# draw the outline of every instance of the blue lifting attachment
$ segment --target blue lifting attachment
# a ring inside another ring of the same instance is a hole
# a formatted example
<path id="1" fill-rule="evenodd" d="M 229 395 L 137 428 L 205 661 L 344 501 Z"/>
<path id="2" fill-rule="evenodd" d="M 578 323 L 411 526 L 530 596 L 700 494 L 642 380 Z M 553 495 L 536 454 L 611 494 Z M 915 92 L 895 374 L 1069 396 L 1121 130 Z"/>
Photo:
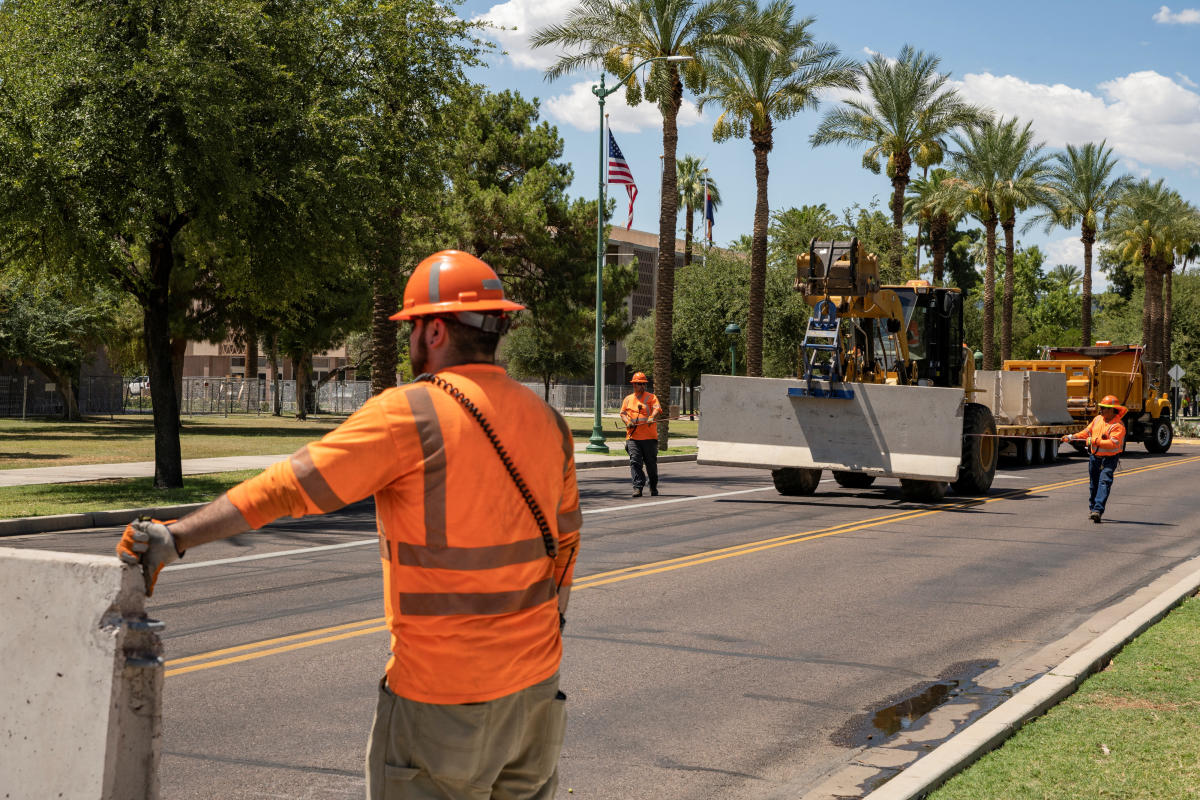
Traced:
<path id="1" fill-rule="evenodd" d="M 804 341 L 801 346 L 801 354 L 805 371 L 802 377 L 806 385 L 802 387 L 788 387 L 788 397 L 808 397 L 850 399 L 854 396 L 853 389 L 835 386 L 844 382 L 844 370 L 840 348 L 840 320 L 833 302 L 827 297 L 817 303 L 809 320 Z M 830 381 L 828 390 L 814 383 L 815 378 Z"/>

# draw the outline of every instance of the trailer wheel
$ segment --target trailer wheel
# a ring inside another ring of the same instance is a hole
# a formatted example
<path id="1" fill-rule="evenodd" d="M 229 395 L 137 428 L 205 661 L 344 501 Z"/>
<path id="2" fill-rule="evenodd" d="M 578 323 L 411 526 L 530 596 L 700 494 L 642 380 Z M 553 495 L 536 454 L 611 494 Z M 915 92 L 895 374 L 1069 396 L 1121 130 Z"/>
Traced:
<path id="1" fill-rule="evenodd" d="M 1026 467 L 1035 463 L 1035 459 L 1034 440 L 1027 438 L 1020 438 L 1014 440 L 1017 456 L 1017 463 L 1019 466 Z"/>
<path id="2" fill-rule="evenodd" d="M 1147 451 L 1151 453 L 1164 453 L 1168 451 L 1173 440 L 1173 431 L 1168 415 L 1164 412 L 1158 418 L 1151 420 L 1148 434 L 1143 442 Z"/>
<path id="3" fill-rule="evenodd" d="M 875 481 L 875 476 L 863 473 L 833 470 L 832 474 L 836 482 L 841 486 L 847 488 L 869 488 Z"/>
<path id="4" fill-rule="evenodd" d="M 1051 463 L 1056 462 L 1061 459 L 1059 453 L 1061 442 L 1056 440 L 1046 440 L 1047 452 L 1047 462 Z"/>
<path id="5" fill-rule="evenodd" d="M 958 477 L 953 484 L 954 492 L 964 495 L 986 494 L 990 488 L 996 471 L 999 441 L 996 437 L 996 425 L 991 411 L 981 404 L 969 403 L 965 405 L 964 414 L 962 456 Z"/>
<path id="6" fill-rule="evenodd" d="M 945 496 L 949 486 L 948 482 L 914 479 L 900 478 L 901 492 L 904 498 L 911 501 L 928 503 L 941 501 Z"/>
<path id="7" fill-rule="evenodd" d="M 822 470 L 807 468 L 781 468 L 772 471 L 773 482 L 778 493 L 785 496 L 800 496 L 813 495 L 820 481 Z"/>

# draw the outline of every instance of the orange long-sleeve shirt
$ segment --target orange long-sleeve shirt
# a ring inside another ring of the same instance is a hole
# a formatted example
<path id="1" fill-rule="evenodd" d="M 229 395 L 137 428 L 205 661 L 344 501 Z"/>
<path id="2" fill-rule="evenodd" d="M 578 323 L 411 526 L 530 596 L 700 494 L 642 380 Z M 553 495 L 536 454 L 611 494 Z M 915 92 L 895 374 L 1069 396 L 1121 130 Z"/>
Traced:
<path id="1" fill-rule="evenodd" d="M 373 494 L 376 502 L 387 617 L 392 635 L 392 655 L 387 667 L 388 686 L 398 695 L 422 702 L 443 704 L 481 702 L 514 693 L 549 677 L 558 669 L 561 658 L 556 586 L 570 587 L 581 525 L 572 435 L 560 415 L 494 365 L 470 364 L 446 369 L 437 374 L 466 394 L 491 425 L 548 520 L 558 551 L 551 559 L 534 518 L 481 427 L 446 391 L 423 381 L 387 391 L 372 399 L 334 431 L 229 492 L 229 499 L 255 529 L 278 517 L 328 512 Z"/>
<path id="2" fill-rule="evenodd" d="M 1091 452 L 1096 455 L 1105 456 L 1121 454 L 1126 434 L 1126 430 L 1121 420 L 1124 414 L 1124 409 L 1120 409 L 1111 423 L 1105 421 L 1102 415 L 1096 415 L 1084 430 L 1071 437 L 1075 439 L 1086 439 L 1090 436 L 1092 440 Z"/>

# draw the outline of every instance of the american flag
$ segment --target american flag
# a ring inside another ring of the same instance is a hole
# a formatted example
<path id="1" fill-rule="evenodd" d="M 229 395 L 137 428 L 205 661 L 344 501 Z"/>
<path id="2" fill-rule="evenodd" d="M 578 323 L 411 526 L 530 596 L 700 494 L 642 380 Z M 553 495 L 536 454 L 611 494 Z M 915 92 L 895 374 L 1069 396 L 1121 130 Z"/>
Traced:
<path id="1" fill-rule="evenodd" d="M 627 229 L 632 228 L 634 202 L 637 196 L 638 190 L 629 167 L 610 130 L 608 135 L 609 145 L 608 174 L 608 184 L 626 185 L 629 202 Z"/>
<path id="2" fill-rule="evenodd" d="M 706 228 L 708 243 L 711 247 L 712 241 L 712 233 L 714 222 L 714 204 L 712 200 L 711 194 L 706 187 L 705 196 L 705 211 L 704 215 L 706 223 Z"/>

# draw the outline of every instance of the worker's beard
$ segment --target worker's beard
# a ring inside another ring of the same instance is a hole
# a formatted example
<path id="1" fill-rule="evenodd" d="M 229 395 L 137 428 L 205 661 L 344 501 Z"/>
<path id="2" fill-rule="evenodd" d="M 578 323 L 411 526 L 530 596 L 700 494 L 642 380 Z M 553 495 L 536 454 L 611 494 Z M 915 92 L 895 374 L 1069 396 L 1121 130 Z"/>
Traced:
<path id="1" fill-rule="evenodd" d="M 428 353 L 421 337 L 415 337 L 411 343 L 410 348 L 410 365 L 414 377 L 425 372 L 428 361 Z"/>

